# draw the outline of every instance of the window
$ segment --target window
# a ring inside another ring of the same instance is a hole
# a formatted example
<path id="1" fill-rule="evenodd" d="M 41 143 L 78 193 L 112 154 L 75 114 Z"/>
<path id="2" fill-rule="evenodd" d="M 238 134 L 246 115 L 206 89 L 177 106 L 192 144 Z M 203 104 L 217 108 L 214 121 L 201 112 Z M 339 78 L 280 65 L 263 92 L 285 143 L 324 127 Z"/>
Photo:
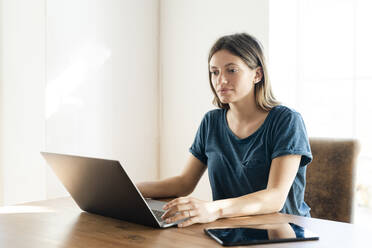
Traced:
<path id="1" fill-rule="evenodd" d="M 361 144 L 361 150 L 358 161 L 356 182 L 357 186 L 356 199 L 358 207 L 355 214 L 355 221 L 361 221 L 360 212 L 372 214 L 372 159 L 372 102 L 371 98 L 372 86 L 372 71 L 369 60 L 372 56 L 372 33 L 369 26 L 372 21 L 372 1 L 366 0 L 271 0 L 269 12 L 269 63 L 274 92 L 279 100 L 298 110 L 304 116 L 309 136 L 316 137 L 357 138 Z"/>

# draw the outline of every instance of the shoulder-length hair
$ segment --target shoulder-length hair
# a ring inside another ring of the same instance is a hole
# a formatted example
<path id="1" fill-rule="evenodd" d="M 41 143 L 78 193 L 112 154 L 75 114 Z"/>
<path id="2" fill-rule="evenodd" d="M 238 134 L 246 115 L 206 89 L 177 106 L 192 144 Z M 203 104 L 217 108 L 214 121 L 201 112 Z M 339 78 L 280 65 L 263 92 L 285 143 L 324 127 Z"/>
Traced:
<path id="1" fill-rule="evenodd" d="M 240 57 L 245 62 L 249 68 L 253 70 L 258 67 L 262 67 L 262 78 L 259 82 L 255 84 L 254 89 L 255 101 L 258 108 L 264 111 L 270 111 L 275 106 L 281 104 L 276 99 L 273 94 L 268 75 L 267 68 L 264 57 L 262 47 L 258 40 L 252 36 L 245 33 L 236 34 L 224 36 L 218 39 L 212 47 L 209 53 L 208 60 L 208 68 L 213 55 L 217 52 L 224 49 L 236 56 Z M 210 86 L 214 95 L 213 104 L 220 108 L 229 109 L 229 105 L 220 101 L 216 93 L 211 80 L 211 74 L 209 71 L 209 80 Z"/>

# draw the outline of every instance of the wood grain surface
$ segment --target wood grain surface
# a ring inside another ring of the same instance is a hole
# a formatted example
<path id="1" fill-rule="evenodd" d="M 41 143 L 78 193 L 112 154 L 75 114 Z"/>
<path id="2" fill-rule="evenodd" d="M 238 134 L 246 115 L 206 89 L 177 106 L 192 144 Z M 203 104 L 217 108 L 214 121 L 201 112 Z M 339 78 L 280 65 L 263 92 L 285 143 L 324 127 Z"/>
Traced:
<path id="1" fill-rule="evenodd" d="M 80 210 L 70 197 L 52 200 L 36 202 L 9 207 L 0 207 L 0 247 L 36 247 L 40 248 L 47 247 L 69 247 L 73 248 L 114 247 L 221 247 L 218 243 L 205 235 L 203 229 L 209 227 L 221 227 L 242 226 L 256 224 L 281 223 L 292 222 L 308 228 L 320 235 L 320 241 L 311 241 L 250 246 L 253 247 L 366 247 L 369 231 L 364 228 L 345 223 L 287 215 L 278 213 L 273 214 L 225 219 L 221 219 L 209 224 L 196 224 L 186 228 L 179 228 L 175 227 L 164 229 L 157 229 L 89 213 Z"/>

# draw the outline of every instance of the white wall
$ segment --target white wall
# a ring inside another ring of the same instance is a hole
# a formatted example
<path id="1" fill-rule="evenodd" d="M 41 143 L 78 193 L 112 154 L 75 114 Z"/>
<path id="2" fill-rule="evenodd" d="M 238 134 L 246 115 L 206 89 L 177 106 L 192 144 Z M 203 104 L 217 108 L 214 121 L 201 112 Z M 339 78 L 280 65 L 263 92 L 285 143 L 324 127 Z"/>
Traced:
<path id="1" fill-rule="evenodd" d="M 192 142 L 198 126 L 204 113 L 213 107 L 211 103 L 212 98 L 207 79 L 207 53 L 212 44 L 220 35 L 245 31 L 258 37 L 266 47 L 267 42 L 268 16 L 267 0 L 202 1 L 190 0 L 65 0 L 0 0 L 0 159 L 0 204 L 11 204 L 60 196 L 66 192 L 38 153 L 42 150 L 116 159 L 120 160 L 135 181 L 152 180 L 178 174 L 182 169 L 189 154 L 188 149 Z M 204 178 L 194 195 L 204 199 L 211 199 L 208 181 Z"/>
<path id="2" fill-rule="evenodd" d="M 108 0 L 47 0 L 47 62 L 46 117 L 46 150 L 56 152 L 82 155 L 120 160 L 127 172 L 136 181 L 158 179 L 158 59 L 158 0 L 152 0 Z M 64 191 L 56 177 L 49 170 L 47 179 L 48 197 L 62 196 Z"/>
<path id="3" fill-rule="evenodd" d="M 39 152 L 43 150 L 109 158 L 120 160 L 134 180 L 153 180 L 158 178 L 158 149 L 159 145 L 158 120 L 158 61 L 159 5 L 158 0 L 81 0 L 77 1 L 37 0 L 0 0 L 0 80 L 0 138 L 0 191 L 0 204 L 6 205 L 66 195 L 65 191 L 54 175 L 47 167 Z"/>
<path id="4" fill-rule="evenodd" d="M 161 63 L 160 71 L 162 88 L 161 139 L 161 157 L 160 162 L 161 178 L 175 175 L 181 172 L 190 154 L 188 150 L 192 143 L 197 129 L 204 114 L 214 107 L 211 103 L 213 96 L 208 84 L 208 67 L 207 60 L 209 49 L 220 36 L 237 32 L 247 32 L 255 36 L 262 42 L 264 47 L 267 48 L 268 40 L 268 0 L 232 0 L 228 1 L 220 0 L 161 0 L 161 36 L 160 43 Z M 211 199 L 210 187 L 206 172 L 193 195 L 202 199 Z"/>
<path id="5" fill-rule="evenodd" d="M 45 15 L 44 0 L 2 0 L 0 4 L 0 88 L 0 121 L 0 173 L 2 177 L 0 181 L 0 197 L 2 194 L 2 203 L 9 204 L 41 199 L 45 199 L 45 170 L 42 159 L 39 154 L 44 145 L 44 114 L 45 58 Z"/>

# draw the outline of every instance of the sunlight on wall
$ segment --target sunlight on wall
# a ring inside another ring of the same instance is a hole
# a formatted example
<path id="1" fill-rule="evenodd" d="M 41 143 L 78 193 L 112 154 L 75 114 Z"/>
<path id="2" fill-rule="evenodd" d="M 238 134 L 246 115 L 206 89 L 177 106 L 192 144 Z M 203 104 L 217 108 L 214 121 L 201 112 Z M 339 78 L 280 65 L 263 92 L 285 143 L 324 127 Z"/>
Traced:
<path id="1" fill-rule="evenodd" d="M 72 61 L 71 65 L 67 67 L 61 75 L 47 84 L 46 91 L 46 121 L 55 113 L 59 110 L 62 105 L 69 104 L 82 107 L 84 103 L 81 99 L 73 96 L 73 93 L 84 81 L 89 72 L 93 71 L 102 66 L 111 56 L 111 51 L 104 47 L 97 44 L 88 44 L 80 49 L 77 53 L 71 60 Z"/>

